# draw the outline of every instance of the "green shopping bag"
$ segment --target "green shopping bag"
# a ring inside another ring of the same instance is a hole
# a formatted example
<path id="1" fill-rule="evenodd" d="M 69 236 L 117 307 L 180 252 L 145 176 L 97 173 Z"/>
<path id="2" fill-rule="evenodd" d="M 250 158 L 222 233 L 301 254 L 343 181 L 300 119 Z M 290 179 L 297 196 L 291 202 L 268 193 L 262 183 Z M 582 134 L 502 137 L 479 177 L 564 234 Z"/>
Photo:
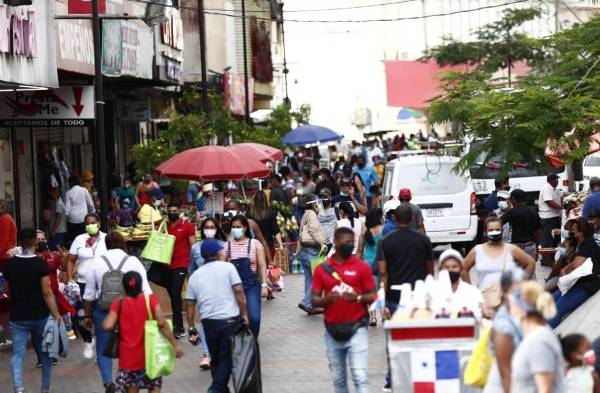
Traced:
<path id="1" fill-rule="evenodd" d="M 153 319 L 153 315 L 149 303 L 149 295 L 145 295 L 148 317 L 145 323 L 145 334 L 144 338 L 145 350 L 145 371 L 148 378 L 153 379 L 171 374 L 174 370 L 175 366 L 175 355 L 174 350 L 167 338 L 160 332 L 157 321 Z M 167 320 L 169 326 L 172 330 L 171 320 Z"/>
<path id="2" fill-rule="evenodd" d="M 325 262 L 327 258 L 327 248 L 326 246 L 322 246 L 319 256 L 310 262 L 312 274 L 314 274 L 315 270 L 317 266 Z"/>
<path id="3" fill-rule="evenodd" d="M 168 233 L 165 221 L 163 221 L 157 230 L 152 229 L 146 245 L 141 255 L 142 258 L 156 262 L 166 264 L 170 264 L 175 242 L 175 236 L 171 235 Z"/>

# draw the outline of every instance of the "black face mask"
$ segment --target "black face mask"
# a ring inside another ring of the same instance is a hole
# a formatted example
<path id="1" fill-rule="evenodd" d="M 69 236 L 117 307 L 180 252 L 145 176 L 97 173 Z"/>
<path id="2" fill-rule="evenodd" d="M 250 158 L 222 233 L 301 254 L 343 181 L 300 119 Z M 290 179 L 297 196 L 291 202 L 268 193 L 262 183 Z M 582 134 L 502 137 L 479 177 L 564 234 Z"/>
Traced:
<path id="1" fill-rule="evenodd" d="M 458 272 L 448 271 L 451 283 L 456 283 L 460 278 L 460 272 Z"/>
<path id="2" fill-rule="evenodd" d="M 179 213 L 174 213 L 170 212 L 167 214 L 169 221 L 174 222 L 178 220 L 179 218 Z"/>
<path id="3" fill-rule="evenodd" d="M 498 242 L 502 240 L 502 233 L 499 234 L 489 235 L 488 234 L 488 239 L 492 242 Z"/>
<path id="4" fill-rule="evenodd" d="M 45 241 L 41 241 L 39 242 L 38 243 L 36 249 L 37 252 L 41 253 L 46 251 L 47 249 L 47 242 Z"/>
<path id="5" fill-rule="evenodd" d="M 227 234 L 229 234 L 231 231 L 231 224 L 229 223 L 222 223 L 222 230 Z"/>
<path id="6" fill-rule="evenodd" d="M 344 244 L 339 247 L 339 252 L 341 256 L 345 259 L 348 259 L 353 253 L 354 248 L 354 244 Z"/>

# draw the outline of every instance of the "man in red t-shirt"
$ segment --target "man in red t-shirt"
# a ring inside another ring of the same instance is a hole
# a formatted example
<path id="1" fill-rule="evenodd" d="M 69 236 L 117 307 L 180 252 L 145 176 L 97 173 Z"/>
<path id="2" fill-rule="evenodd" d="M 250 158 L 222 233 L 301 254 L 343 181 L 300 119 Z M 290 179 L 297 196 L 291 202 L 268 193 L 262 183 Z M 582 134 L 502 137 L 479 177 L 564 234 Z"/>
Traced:
<path id="1" fill-rule="evenodd" d="M 4 264 L 13 256 L 6 253 L 10 250 L 16 247 L 17 235 L 17 230 L 15 222 L 7 211 L 7 206 L 5 201 L 0 199 L 0 273 L 4 270 Z M 0 289 L 1 291 L 1 284 Z"/>
<path id="2" fill-rule="evenodd" d="M 183 325 L 182 306 L 182 290 L 188 269 L 190 256 L 191 247 L 195 242 L 195 227 L 188 221 L 180 218 L 180 209 L 179 205 L 175 203 L 170 203 L 167 210 L 168 224 L 168 232 L 175 237 L 175 242 L 171 262 L 164 273 L 163 283 L 169 294 L 171 301 L 174 337 L 179 338 L 185 336 L 185 330 Z"/>
<path id="3" fill-rule="evenodd" d="M 354 247 L 354 233 L 352 229 L 343 227 L 336 230 L 334 237 L 335 253 L 331 258 L 315 270 L 312 286 L 312 305 L 323 308 L 326 328 L 325 343 L 329 366 L 332 373 L 335 392 L 349 392 L 346 377 L 346 358 L 348 357 L 355 387 L 357 393 L 365 393 L 369 391 L 368 374 L 368 335 L 367 331 L 368 319 L 367 306 L 377 299 L 376 290 L 370 266 L 360 259 L 352 255 Z"/>

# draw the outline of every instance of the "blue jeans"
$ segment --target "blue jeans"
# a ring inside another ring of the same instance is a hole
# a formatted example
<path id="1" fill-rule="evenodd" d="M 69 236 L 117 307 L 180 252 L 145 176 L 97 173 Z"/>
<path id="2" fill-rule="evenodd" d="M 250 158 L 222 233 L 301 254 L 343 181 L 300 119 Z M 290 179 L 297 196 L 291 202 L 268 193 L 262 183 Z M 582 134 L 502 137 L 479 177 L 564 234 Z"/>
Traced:
<path id="1" fill-rule="evenodd" d="M 562 295 L 561 291 L 557 291 L 553 294 L 557 310 L 557 315 L 547 323 L 550 327 L 555 328 L 558 326 L 563 318 L 586 301 L 591 297 L 588 292 L 581 288 L 575 286 L 569 290 L 566 294 Z"/>
<path id="2" fill-rule="evenodd" d="M 256 282 L 247 287 L 245 286 L 244 288 L 246 299 L 249 323 L 250 330 L 254 333 L 255 337 L 258 337 L 260 329 L 261 317 L 261 288 L 260 284 L 257 280 Z"/>
<path id="3" fill-rule="evenodd" d="M 326 330 L 325 335 L 325 341 L 326 351 L 329 362 L 329 367 L 332 374 L 335 393 L 349 393 L 347 381 L 346 360 L 348 361 L 356 393 L 369 393 L 368 372 L 368 335 L 367 328 L 364 327 L 357 330 L 353 337 L 349 340 L 344 342 L 336 341 Z"/>
<path id="4" fill-rule="evenodd" d="M 23 367 L 23 362 L 27 349 L 27 345 L 30 334 L 32 338 L 32 343 L 36 350 L 41 354 L 42 368 L 42 373 L 41 390 L 49 390 L 51 381 L 51 362 L 47 352 L 42 352 L 41 348 L 43 336 L 43 331 L 48 318 L 47 317 L 39 320 L 29 321 L 9 321 L 10 331 L 12 336 L 13 344 L 11 363 L 13 382 L 13 386 L 15 390 L 24 390 L 23 377 L 22 379 Z"/>
<path id="5" fill-rule="evenodd" d="M 231 339 L 240 324 L 240 319 L 237 317 L 224 320 L 203 319 L 202 322 L 204 329 L 211 358 L 211 370 L 212 382 L 209 388 L 209 392 L 225 393 L 229 393 L 228 383 L 230 378 L 232 369 L 231 346 Z"/>
<path id="6" fill-rule="evenodd" d="M 96 335 L 96 347 L 97 365 L 100 371 L 103 386 L 109 383 L 113 383 L 112 366 L 112 359 L 104 356 L 102 354 L 110 333 L 105 331 L 102 327 L 102 323 L 109 312 L 102 310 L 95 306 L 93 313 L 93 317 Z"/>
<path id="7" fill-rule="evenodd" d="M 305 306 L 309 308 L 313 308 L 312 303 L 312 280 L 311 261 L 319 256 L 320 252 L 320 247 L 302 247 L 298 255 L 298 261 L 302 264 L 304 273 L 305 280 L 304 289 L 304 296 L 300 303 Z"/>

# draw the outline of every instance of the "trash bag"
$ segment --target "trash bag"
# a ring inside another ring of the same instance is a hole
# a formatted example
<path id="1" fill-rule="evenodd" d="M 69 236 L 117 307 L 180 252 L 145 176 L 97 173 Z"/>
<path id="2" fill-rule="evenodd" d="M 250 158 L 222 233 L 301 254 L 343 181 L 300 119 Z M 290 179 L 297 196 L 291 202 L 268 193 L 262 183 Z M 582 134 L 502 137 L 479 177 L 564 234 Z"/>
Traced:
<path id="1" fill-rule="evenodd" d="M 232 338 L 232 378 L 235 393 L 262 393 L 262 382 L 260 364 L 260 357 L 258 343 L 254 335 L 247 326 L 243 326 L 238 329 L 236 333 Z"/>

